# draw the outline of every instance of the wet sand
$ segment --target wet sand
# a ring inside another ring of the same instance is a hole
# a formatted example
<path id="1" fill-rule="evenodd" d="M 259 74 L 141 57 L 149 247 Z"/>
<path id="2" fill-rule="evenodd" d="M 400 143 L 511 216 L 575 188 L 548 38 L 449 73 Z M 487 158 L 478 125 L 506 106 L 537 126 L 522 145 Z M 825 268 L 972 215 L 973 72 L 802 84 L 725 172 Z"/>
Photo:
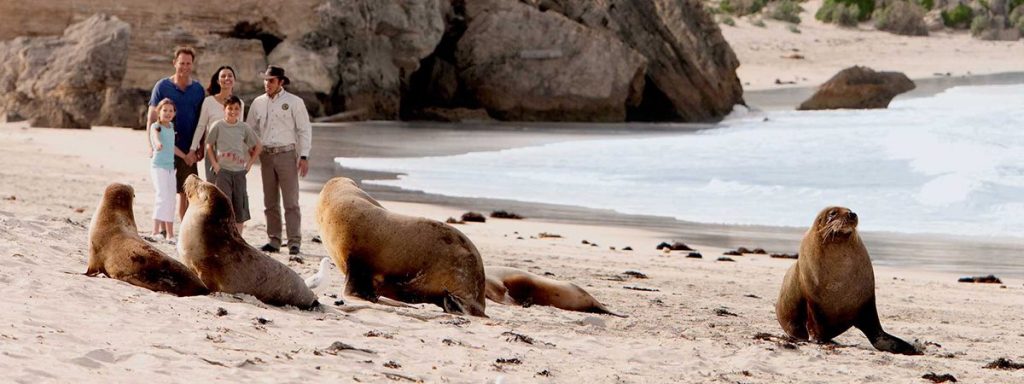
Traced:
<path id="1" fill-rule="evenodd" d="M 603 124 L 590 127 L 586 124 L 519 124 L 456 124 L 390 122 L 318 124 L 313 132 L 318 146 L 310 177 L 302 184 L 305 191 L 316 192 L 329 177 L 344 176 L 359 180 L 390 179 L 397 175 L 349 169 L 328 160 L 336 157 L 414 157 L 451 155 L 479 151 L 489 151 L 572 140 L 585 140 L 682 134 L 710 127 L 705 125 L 669 124 Z M 622 214 L 612 211 L 551 204 L 540 204 L 498 199 L 466 198 L 437 195 L 372 184 L 363 184 L 371 194 L 382 200 L 431 204 L 487 213 L 498 209 L 515 212 L 526 217 L 548 221 L 646 229 L 668 233 L 674 239 L 725 248 L 760 247 L 772 252 L 796 253 L 804 228 L 722 225 L 681 221 L 670 217 Z M 941 235 L 864 232 L 863 237 L 876 264 L 966 275 L 994 274 L 1010 277 L 1024 277 L 1024 259 L 1016 256 L 1024 249 L 1024 240 L 1011 238 L 984 238 Z"/>

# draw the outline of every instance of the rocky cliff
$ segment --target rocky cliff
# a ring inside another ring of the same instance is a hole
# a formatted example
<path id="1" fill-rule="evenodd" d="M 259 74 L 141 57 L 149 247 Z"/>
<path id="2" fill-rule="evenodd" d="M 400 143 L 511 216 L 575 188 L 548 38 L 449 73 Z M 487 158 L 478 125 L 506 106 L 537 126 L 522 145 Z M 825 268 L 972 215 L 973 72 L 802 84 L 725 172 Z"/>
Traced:
<path id="1" fill-rule="evenodd" d="M 102 113 L 78 116 L 92 124 L 137 125 L 138 110 L 112 107 L 143 103 L 153 82 L 172 73 L 170 52 L 177 44 L 197 47 L 196 77 L 206 85 L 214 68 L 230 64 L 238 71 L 239 93 L 250 98 L 263 91 L 259 72 L 268 64 L 284 65 L 294 83 L 289 89 L 306 99 L 312 113 L 319 116 L 354 110 L 367 119 L 415 118 L 443 114 L 445 109 L 507 120 L 604 121 L 644 120 L 705 121 L 721 117 L 742 101 L 742 91 L 734 70 L 739 64 L 709 14 L 695 0 L 417 0 L 299 0 L 287 2 L 265 2 L 256 0 L 155 2 L 131 0 L 39 0 L 32 2 L 0 2 L 0 42 L 8 47 L 24 35 L 37 42 L 66 35 L 68 28 L 98 14 L 108 15 L 127 26 L 125 33 L 93 28 L 84 34 L 124 36 L 123 59 L 105 61 L 110 80 L 90 96 L 89 107 Z M 25 79 L 32 63 L 6 66 L 0 75 L 16 88 L 24 86 L 11 78 Z M 59 63 L 62 52 L 35 50 L 48 60 Z M 23 93 L 21 104 L 41 103 L 33 94 Z M 0 94 L 0 109 L 14 96 Z"/>

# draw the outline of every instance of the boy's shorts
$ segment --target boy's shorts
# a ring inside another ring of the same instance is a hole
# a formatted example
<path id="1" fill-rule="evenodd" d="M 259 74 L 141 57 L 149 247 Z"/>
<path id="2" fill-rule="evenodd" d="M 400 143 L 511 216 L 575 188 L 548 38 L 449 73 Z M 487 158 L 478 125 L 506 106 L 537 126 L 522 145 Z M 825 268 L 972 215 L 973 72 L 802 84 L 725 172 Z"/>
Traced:
<path id="1" fill-rule="evenodd" d="M 183 186 L 185 181 L 189 175 L 194 174 L 198 176 L 198 168 L 196 164 L 190 166 L 186 165 L 185 160 L 174 155 L 175 180 L 176 182 L 176 189 L 177 193 L 184 193 Z"/>
<path id="2" fill-rule="evenodd" d="M 249 207 L 247 191 L 246 171 L 231 171 L 222 169 L 216 175 L 216 185 L 228 198 L 232 205 L 236 223 L 244 223 L 250 219 Z"/>

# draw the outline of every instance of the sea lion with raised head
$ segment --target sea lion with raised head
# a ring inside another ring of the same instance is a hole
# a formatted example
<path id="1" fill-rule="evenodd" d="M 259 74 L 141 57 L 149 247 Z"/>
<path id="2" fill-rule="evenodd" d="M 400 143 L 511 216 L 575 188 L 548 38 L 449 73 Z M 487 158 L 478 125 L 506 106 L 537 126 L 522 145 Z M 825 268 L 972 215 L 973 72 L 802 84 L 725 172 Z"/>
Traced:
<path id="1" fill-rule="evenodd" d="M 485 281 L 483 264 L 478 251 L 470 240 L 458 230 L 441 222 L 389 212 L 362 190 L 350 179 L 339 177 L 327 182 L 320 193 L 317 210 L 317 219 L 324 244 L 340 271 L 346 276 L 344 295 L 375 302 L 388 298 L 407 303 L 433 303 L 450 313 L 485 316 Z"/>
<path id="2" fill-rule="evenodd" d="M 129 185 L 113 183 L 106 188 L 101 201 L 91 221 L 88 240 L 89 255 L 86 275 L 91 276 L 103 274 L 112 278 L 155 291 L 167 292 L 179 296 L 205 295 L 209 292 L 207 288 L 194 273 L 183 264 L 165 254 L 139 236 L 133 212 L 134 189 Z"/>
<path id="3" fill-rule="evenodd" d="M 499 303 L 527 307 L 533 305 L 553 306 L 560 309 L 573 311 L 606 314 L 621 317 L 627 317 L 611 311 L 587 292 L 575 284 L 552 279 L 511 267 L 485 266 L 486 280 L 486 297 L 490 300 Z"/>
<path id="4" fill-rule="evenodd" d="M 914 355 L 922 353 L 912 345 L 883 331 L 876 309 L 874 275 L 868 252 L 857 232 L 858 216 L 850 210 L 842 207 L 828 207 L 820 212 L 802 240 L 797 261 L 786 273 L 776 308 L 778 321 L 786 333 L 798 339 L 826 342 L 848 330 L 851 326 L 860 329 L 878 350 L 902 354 Z"/>
<path id="5" fill-rule="evenodd" d="M 290 305 L 303 309 L 311 309 L 319 306 L 316 296 L 299 275 L 286 265 L 261 252 L 247 243 L 238 232 L 231 203 L 227 196 L 213 184 L 201 180 L 194 175 L 189 175 L 184 184 L 184 191 L 189 201 L 189 207 L 182 221 L 178 249 L 186 265 L 193 269 L 210 290 L 217 292 L 250 294 L 265 303 L 279 306 Z"/>

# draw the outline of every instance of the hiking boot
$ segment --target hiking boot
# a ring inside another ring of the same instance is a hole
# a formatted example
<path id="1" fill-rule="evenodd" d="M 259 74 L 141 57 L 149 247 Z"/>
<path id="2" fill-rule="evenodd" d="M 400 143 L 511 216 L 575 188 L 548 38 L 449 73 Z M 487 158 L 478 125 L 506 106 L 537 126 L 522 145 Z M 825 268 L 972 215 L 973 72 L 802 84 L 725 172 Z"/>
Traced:
<path id="1" fill-rule="evenodd" d="M 289 246 L 289 254 L 292 255 L 298 255 L 300 252 L 300 247 L 297 245 L 293 245 Z"/>
<path id="2" fill-rule="evenodd" d="M 260 248 L 262 251 L 272 253 L 276 253 L 280 252 L 280 247 L 274 245 L 270 243 L 267 243 Z"/>

